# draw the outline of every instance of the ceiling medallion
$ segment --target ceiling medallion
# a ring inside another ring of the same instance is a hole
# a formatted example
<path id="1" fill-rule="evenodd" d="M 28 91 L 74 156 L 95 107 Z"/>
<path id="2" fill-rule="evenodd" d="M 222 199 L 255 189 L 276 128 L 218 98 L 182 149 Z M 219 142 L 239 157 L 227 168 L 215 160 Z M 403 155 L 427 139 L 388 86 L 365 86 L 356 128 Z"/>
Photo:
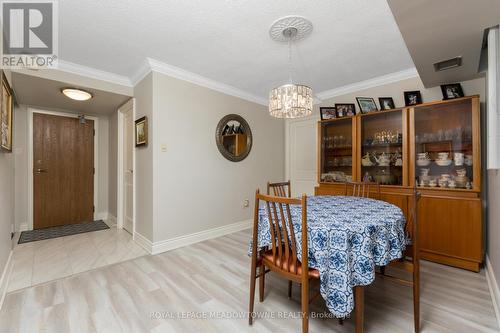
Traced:
<path id="1" fill-rule="evenodd" d="M 288 16 L 277 20 L 272 25 L 269 32 L 271 38 L 278 42 L 288 42 L 289 83 L 273 89 L 270 91 L 269 100 L 269 112 L 271 116 L 279 118 L 298 118 L 307 116 L 312 114 L 313 102 L 313 93 L 311 88 L 305 85 L 299 84 L 294 84 L 292 78 L 292 54 L 291 43 L 306 38 L 312 31 L 313 27 L 311 21 L 299 16 Z"/>

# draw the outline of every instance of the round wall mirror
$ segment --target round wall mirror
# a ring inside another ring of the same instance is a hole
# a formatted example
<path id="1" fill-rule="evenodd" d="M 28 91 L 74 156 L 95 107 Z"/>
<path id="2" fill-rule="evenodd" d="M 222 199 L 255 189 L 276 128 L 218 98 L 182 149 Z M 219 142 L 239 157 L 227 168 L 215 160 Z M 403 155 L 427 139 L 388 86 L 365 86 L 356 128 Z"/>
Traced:
<path id="1" fill-rule="evenodd" d="M 244 160 L 250 152 L 252 145 L 252 135 L 250 127 L 246 121 L 241 116 L 234 114 L 229 114 L 222 118 L 217 125 L 216 134 L 216 140 L 217 146 L 222 155 L 227 159 L 234 162 L 238 162 Z"/>

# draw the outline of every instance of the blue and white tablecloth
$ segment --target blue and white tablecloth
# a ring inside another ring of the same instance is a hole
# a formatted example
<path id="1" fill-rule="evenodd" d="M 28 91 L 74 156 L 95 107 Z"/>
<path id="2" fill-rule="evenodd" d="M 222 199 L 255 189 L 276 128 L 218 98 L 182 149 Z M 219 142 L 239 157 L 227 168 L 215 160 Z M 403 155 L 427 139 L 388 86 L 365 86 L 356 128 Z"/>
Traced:
<path id="1" fill-rule="evenodd" d="M 353 287 L 371 284 L 375 277 L 375 266 L 383 266 L 396 259 L 401 258 L 406 245 L 405 225 L 406 221 L 401 209 L 394 205 L 378 200 L 346 196 L 312 196 L 307 199 L 308 254 L 309 266 L 320 271 L 320 290 L 328 308 L 337 318 L 343 318 L 349 315 L 354 307 Z M 271 239 L 267 212 L 265 206 L 261 206 L 259 212 L 258 241 L 258 249 L 271 245 Z M 301 206 L 290 206 L 296 237 L 298 255 L 301 260 Z"/>

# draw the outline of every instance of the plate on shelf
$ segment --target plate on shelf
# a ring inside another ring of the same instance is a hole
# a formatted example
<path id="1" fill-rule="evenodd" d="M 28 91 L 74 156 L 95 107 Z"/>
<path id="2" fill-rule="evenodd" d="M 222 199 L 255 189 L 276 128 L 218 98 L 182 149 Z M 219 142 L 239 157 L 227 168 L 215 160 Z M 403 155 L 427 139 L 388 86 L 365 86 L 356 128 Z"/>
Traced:
<path id="1" fill-rule="evenodd" d="M 439 166 L 447 166 L 451 165 L 452 161 L 453 160 L 448 159 L 446 160 L 435 160 L 436 164 Z"/>

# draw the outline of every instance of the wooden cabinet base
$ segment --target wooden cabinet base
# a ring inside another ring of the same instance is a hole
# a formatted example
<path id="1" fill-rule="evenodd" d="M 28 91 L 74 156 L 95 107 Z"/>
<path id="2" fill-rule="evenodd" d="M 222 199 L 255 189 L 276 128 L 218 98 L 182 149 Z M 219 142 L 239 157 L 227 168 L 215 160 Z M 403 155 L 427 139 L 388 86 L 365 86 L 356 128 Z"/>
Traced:
<path id="1" fill-rule="evenodd" d="M 459 258 L 450 257 L 445 255 L 428 252 L 422 249 L 421 254 L 421 259 L 422 259 L 442 264 L 460 268 L 476 272 L 479 272 L 481 267 L 481 263 Z"/>
<path id="2" fill-rule="evenodd" d="M 464 269 L 478 272 L 481 266 L 484 255 L 482 211 L 482 203 L 479 193 L 471 191 L 434 189 L 419 188 L 422 196 L 419 205 L 419 226 L 421 255 L 423 259 Z M 381 186 L 381 199 L 400 207 L 406 216 L 410 210 L 409 201 L 412 191 L 412 187 L 398 186 Z M 321 184 L 315 190 L 315 195 L 344 195 L 344 185 L 341 183 Z"/>

